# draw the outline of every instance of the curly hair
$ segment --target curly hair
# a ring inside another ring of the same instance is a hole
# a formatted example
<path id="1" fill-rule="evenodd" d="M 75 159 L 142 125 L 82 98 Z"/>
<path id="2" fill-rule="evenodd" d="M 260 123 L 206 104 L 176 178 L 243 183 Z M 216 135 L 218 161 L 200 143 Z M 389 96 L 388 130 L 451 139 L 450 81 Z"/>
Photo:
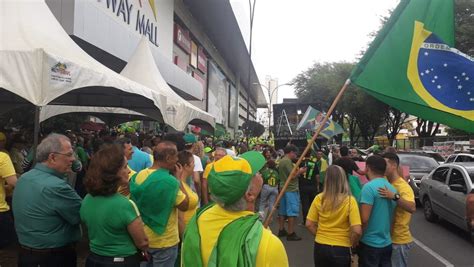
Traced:
<path id="1" fill-rule="evenodd" d="M 124 165 L 125 157 L 122 146 L 115 144 L 109 144 L 103 146 L 100 150 L 93 155 L 85 179 L 84 184 L 88 193 L 89 193 L 93 196 L 108 196 L 116 193 L 119 186 L 119 181 L 122 179 L 117 174 Z"/>

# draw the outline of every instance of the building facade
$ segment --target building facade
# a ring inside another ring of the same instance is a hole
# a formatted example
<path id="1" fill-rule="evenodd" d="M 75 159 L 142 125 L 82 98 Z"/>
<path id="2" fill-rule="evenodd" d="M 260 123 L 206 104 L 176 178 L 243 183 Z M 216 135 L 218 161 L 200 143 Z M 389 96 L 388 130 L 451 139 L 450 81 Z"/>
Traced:
<path id="1" fill-rule="evenodd" d="M 121 71 L 135 50 L 142 35 L 148 39 L 155 61 L 163 77 L 173 90 L 189 102 L 216 117 L 216 122 L 232 134 L 247 120 L 255 121 L 257 107 L 266 107 L 267 103 L 252 63 L 232 9 L 228 1 L 157 0 L 45 0 L 49 7 L 64 29 L 79 46 L 102 64 L 117 72 Z"/>

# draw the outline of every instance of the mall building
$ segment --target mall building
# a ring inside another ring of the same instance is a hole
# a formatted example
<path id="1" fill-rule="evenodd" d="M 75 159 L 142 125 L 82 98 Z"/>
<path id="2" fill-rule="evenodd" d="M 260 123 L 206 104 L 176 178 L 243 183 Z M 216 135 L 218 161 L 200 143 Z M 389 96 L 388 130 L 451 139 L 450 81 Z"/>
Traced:
<path id="1" fill-rule="evenodd" d="M 249 59 L 249 54 L 231 6 L 228 0 L 63 0 L 46 0 L 47 5 L 71 38 L 87 53 L 107 67 L 119 73 L 125 66 L 137 47 L 142 35 L 148 39 L 154 59 L 163 77 L 173 90 L 189 102 L 216 117 L 217 127 L 224 128 L 233 135 L 246 120 L 255 121 L 258 107 L 267 108 L 267 103 L 255 70 Z"/>

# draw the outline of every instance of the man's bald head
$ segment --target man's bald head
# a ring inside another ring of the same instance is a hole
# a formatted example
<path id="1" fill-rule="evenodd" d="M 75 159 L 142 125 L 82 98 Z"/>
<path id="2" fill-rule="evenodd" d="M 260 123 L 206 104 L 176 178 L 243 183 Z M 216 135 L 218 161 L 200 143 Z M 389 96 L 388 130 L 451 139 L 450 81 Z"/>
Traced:
<path id="1" fill-rule="evenodd" d="M 154 148 L 153 152 L 154 160 L 160 162 L 167 162 L 169 157 L 173 157 L 178 155 L 177 148 L 176 144 L 170 141 L 162 141 Z"/>

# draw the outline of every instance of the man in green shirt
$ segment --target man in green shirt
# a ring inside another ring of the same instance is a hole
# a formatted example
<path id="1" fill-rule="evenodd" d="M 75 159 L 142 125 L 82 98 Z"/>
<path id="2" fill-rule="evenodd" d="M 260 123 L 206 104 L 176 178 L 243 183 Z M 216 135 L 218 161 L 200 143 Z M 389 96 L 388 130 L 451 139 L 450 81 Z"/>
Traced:
<path id="1" fill-rule="evenodd" d="M 65 135 L 51 134 L 40 143 L 37 148 L 36 157 L 38 164 L 31 170 L 22 175 L 17 184 L 13 196 L 13 210 L 15 221 L 15 227 L 20 245 L 18 266 L 76 266 L 76 253 L 74 245 L 81 237 L 79 212 L 82 200 L 64 179 L 64 174 L 71 171 L 71 167 L 75 158 L 73 149 L 69 140 Z"/>
<path id="2" fill-rule="evenodd" d="M 298 241 L 302 238 L 298 236 L 294 233 L 295 218 L 299 216 L 300 210 L 300 201 L 298 181 L 297 177 L 306 172 L 306 167 L 298 168 L 297 173 L 289 183 L 287 188 L 281 200 L 279 208 L 279 230 L 278 237 L 287 236 L 287 241 Z M 293 161 L 296 161 L 298 149 L 293 145 L 289 145 L 284 148 L 285 155 L 279 162 L 278 170 L 280 181 L 280 188 L 283 188 L 294 166 Z M 288 232 L 284 229 L 285 218 L 288 218 Z"/>

